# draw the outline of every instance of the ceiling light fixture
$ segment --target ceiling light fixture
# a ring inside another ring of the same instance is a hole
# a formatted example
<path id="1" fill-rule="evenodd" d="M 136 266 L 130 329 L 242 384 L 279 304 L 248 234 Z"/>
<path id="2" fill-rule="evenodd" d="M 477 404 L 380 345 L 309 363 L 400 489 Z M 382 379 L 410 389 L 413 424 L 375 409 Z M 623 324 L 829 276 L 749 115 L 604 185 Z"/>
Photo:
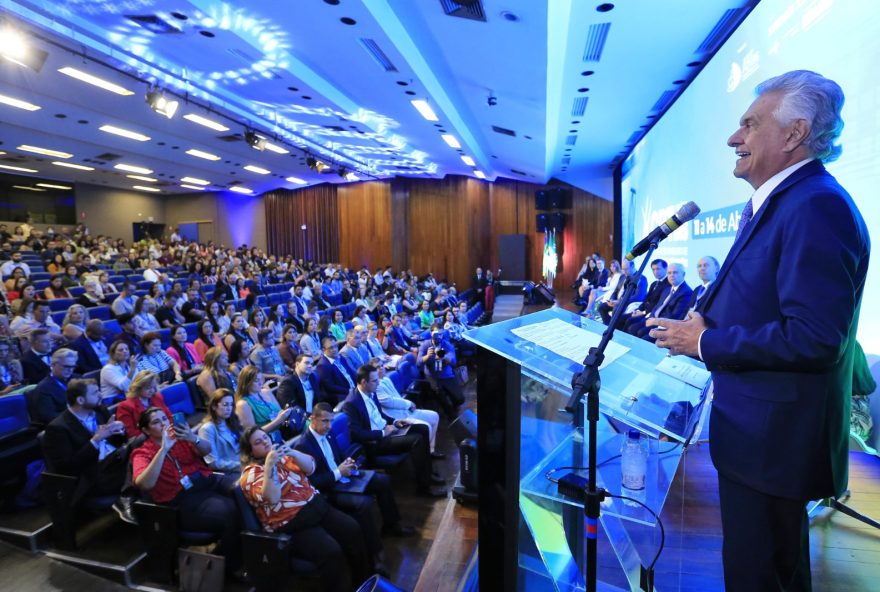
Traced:
<path id="1" fill-rule="evenodd" d="M 29 173 L 37 173 L 38 170 L 22 167 L 18 167 L 9 165 L 0 165 L 0 169 L 12 170 L 13 171 Z"/>
<path id="2" fill-rule="evenodd" d="M 147 175 L 153 173 L 153 170 L 147 168 L 121 163 L 114 166 L 114 168 L 120 170 L 132 173 Z"/>
<path id="3" fill-rule="evenodd" d="M 187 176 L 182 178 L 181 177 L 181 181 L 189 184 L 206 186 L 210 184 L 210 182 L 199 178 L 195 178 Z"/>
<path id="4" fill-rule="evenodd" d="M 46 183 L 36 183 L 36 186 L 41 187 L 53 189 L 66 190 L 72 190 L 72 187 L 63 185 L 58 185 Z"/>
<path id="5" fill-rule="evenodd" d="M 307 181 L 304 180 L 300 178 L 292 176 L 285 178 L 285 180 L 291 183 L 303 185 L 307 184 Z"/>
<path id="6" fill-rule="evenodd" d="M 160 192 L 161 190 L 157 188 L 145 186 L 136 185 L 132 187 L 138 190 L 150 192 Z"/>
<path id="7" fill-rule="evenodd" d="M 169 119 L 173 118 L 179 107 L 179 102 L 176 100 L 170 100 L 166 98 L 164 91 L 157 86 L 150 87 L 145 96 L 146 103 L 157 113 Z"/>
<path id="8" fill-rule="evenodd" d="M 471 166 L 475 166 L 475 162 L 472 157 L 464 155 L 462 157 L 461 155 L 461 159 L 466 165 Z"/>
<path id="9" fill-rule="evenodd" d="M 260 136 L 252 131 L 245 131 L 245 140 L 248 144 L 250 146 L 256 150 L 261 151 L 265 151 L 267 141 L 265 137 Z"/>
<path id="10" fill-rule="evenodd" d="M 221 157 L 213 154 L 196 149 L 191 149 L 186 151 L 186 153 L 192 156 L 204 159 L 213 161 L 217 161 L 221 159 Z"/>
<path id="11" fill-rule="evenodd" d="M 349 172 L 344 166 L 340 166 L 337 170 L 337 174 L 342 178 L 346 178 Z"/>
<path id="12" fill-rule="evenodd" d="M 457 149 L 461 148 L 460 142 L 451 134 L 444 134 L 440 137 L 452 148 Z"/>
<path id="13" fill-rule="evenodd" d="M 47 190 L 43 189 L 29 186 L 14 185 L 11 187 L 19 189 L 37 192 L 44 192 Z"/>
<path id="14" fill-rule="evenodd" d="M 41 107 L 31 103 L 11 97 L 3 95 L 0 95 L 0 103 L 25 110 L 32 111 L 40 110 Z"/>
<path id="15" fill-rule="evenodd" d="M 422 116 L 424 118 L 429 121 L 437 121 L 440 119 L 438 117 L 426 100 L 422 99 L 415 99 L 410 102 Z"/>
<path id="16" fill-rule="evenodd" d="M 58 161 L 53 161 L 52 164 L 58 166 L 74 169 L 88 171 L 94 171 L 96 168 L 83 165 Z"/>
<path id="17" fill-rule="evenodd" d="M 72 67 L 65 67 L 58 70 L 58 72 L 100 88 L 124 96 L 134 95 L 135 93 L 121 86 L 97 77 Z"/>
<path id="18" fill-rule="evenodd" d="M 271 143 L 267 141 L 264 145 L 265 149 L 279 154 L 288 154 L 289 150 L 275 144 Z"/>
<path id="19" fill-rule="evenodd" d="M 233 186 L 228 189 L 231 191 L 243 194 L 252 194 L 253 190 L 243 186 Z"/>
<path id="20" fill-rule="evenodd" d="M 307 157 L 306 162 L 308 168 L 316 172 L 321 173 L 330 168 L 327 164 L 319 160 L 312 157 Z"/>
<path id="21" fill-rule="evenodd" d="M 151 137 L 140 133 L 109 125 L 104 125 L 99 128 L 100 131 L 143 142 L 144 141 L 149 141 Z"/>
<path id="22" fill-rule="evenodd" d="M 73 157 L 73 154 L 64 152 L 30 145 L 19 145 L 16 150 L 25 151 L 52 157 L 65 159 Z"/>
<path id="23" fill-rule="evenodd" d="M 204 191 L 206 189 L 203 187 L 182 183 L 181 186 L 182 187 L 186 188 L 200 191 Z"/>
<path id="24" fill-rule="evenodd" d="M 159 181 L 157 179 L 150 177 L 143 176 L 139 175 L 126 175 L 126 177 L 131 179 L 154 183 Z"/>
<path id="25" fill-rule="evenodd" d="M 261 167 L 254 165 L 247 165 L 242 168 L 248 171 L 263 175 L 269 174 L 271 171 Z"/>
<path id="26" fill-rule="evenodd" d="M 196 114 L 189 113 L 183 116 L 183 118 L 198 124 L 220 132 L 228 131 L 230 128 L 215 121 Z"/>
<path id="27" fill-rule="evenodd" d="M 481 171 L 480 170 L 476 170 L 475 169 L 474 174 L 477 178 L 484 179 L 486 178 L 485 174 Z"/>
<path id="28" fill-rule="evenodd" d="M 6 25 L 0 31 L 0 56 L 20 66 L 31 69 L 39 73 L 48 57 L 48 52 L 38 48 L 29 45 L 24 35 L 19 31 L 10 25 Z"/>
<path id="29" fill-rule="evenodd" d="M 345 175 L 345 179 L 348 181 L 355 181 L 360 180 L 358 176 L 353 172 L 349 172 Z"/>

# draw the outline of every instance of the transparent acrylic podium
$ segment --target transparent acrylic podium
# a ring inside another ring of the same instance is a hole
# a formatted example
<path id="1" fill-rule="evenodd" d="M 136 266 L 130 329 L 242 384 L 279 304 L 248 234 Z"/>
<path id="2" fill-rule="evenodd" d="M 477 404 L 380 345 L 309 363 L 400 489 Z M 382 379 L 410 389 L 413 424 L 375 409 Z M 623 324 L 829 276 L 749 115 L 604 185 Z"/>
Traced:
<path id="1" fill-rule="evenodd" d="M 475 329 L 464 335 L 478 346 L 478 391 L 480 499 L 480 581 L 503 581 L 504 590 L 565 591 L 585 590 L 583 502 L 558 494 L 556 480 L 573 471 L 586 478 L 588 446 L 583 428 L 575 428 L 570 414 L 563 412 L 570 396 L 572 375 L 579 371 L 591 343 L 597 343 L 606 326 L 556 307 L 536 313 Z M 687 441 L 700 430 L 708 408 L 709 374 L 700 362 L 682 357 L 671 358 L 653 344 L 617 331 L 601 371 L 600 411 L 603 417 L 599 427 L 597 476 L 600 486 L 612 493 L 634 496 L 660 515 L 673 483 Z M 650 565 L 661 539 L 654 516 L 635 503 L 609 498 L 602 504 L 599 545 L 599 590 L 640 590 L 640 567 Z M 625 432 L 633 427 L 649 437 L 650 447 L 646 488 L 640 492 L 621 491 L 620 449 Z M 655 578 L 656 590 L 676 589 L 674 584 L 664 587 L 662 577 Z"/>

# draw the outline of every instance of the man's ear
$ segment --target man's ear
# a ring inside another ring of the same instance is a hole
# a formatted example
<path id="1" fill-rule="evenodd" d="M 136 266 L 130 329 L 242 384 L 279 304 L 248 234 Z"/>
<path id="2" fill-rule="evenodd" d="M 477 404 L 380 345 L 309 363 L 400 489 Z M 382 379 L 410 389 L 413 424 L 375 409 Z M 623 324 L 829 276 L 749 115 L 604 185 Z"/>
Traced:
<path id="1" fill-rule="evenodd" d="M 796 119 L 792 124 L 789 130 L 786 139 L 784 150 L 788 152 L 792 152 L 802 145 L 809 135 L 810 129 L 808 122 L 804 119 Z"/>

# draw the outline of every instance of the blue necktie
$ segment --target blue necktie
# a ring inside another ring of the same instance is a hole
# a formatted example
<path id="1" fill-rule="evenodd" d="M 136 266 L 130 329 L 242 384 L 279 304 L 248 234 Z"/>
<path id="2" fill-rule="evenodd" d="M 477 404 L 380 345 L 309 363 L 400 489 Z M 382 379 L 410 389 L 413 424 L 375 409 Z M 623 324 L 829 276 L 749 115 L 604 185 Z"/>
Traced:
<path id="1" fill-rule="evenodd" d="M 751 221 L 753 216 L 753 206 L 751 198 L 750 198 L 747 203 L 742 212 L 736 236 L 734 242 L 736 242 L 745 230 Z"/>

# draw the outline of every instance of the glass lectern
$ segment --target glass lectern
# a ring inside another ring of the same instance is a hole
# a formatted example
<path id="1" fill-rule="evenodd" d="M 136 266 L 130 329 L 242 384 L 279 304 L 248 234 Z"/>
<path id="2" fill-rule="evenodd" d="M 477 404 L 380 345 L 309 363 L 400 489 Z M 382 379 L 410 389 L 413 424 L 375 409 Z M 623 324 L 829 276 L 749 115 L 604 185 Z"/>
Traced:
<path id="1" fill-rule="evenodd" d="M 496 582 L 505 590 L 544 591 L 584 590 L 584 537 L 583 502 L 558 493 L 556 481 L 568 472 L 586 476 L 587 448 L 584 431 L 565 410 L 571 395 L 571 380 L 592 345 L 597 345 L 605 326 L 557 307 L 472 330 L 464 335 L 478 346 L 478 397 L 479 543 L 481 584 Z M 599 485 L 612 493 L 621 493 L 620 447 L 627 429 L 636 428 L 649 438 L 650 450 L 645 490 L 621 492 L 643 502 L 659 515 L 672 485 L 686 443 L 700 430 L 708 408 L 710 376 L 701 363 L 685 357 L 670 357 L 656 345 L 618 331 L 607 351 L 601 374 L 600 408 L 603 419 L 599 427 L 597 472 Z M 612 498 L 603 502 L 599 536 L 599 590 L 640 589 L 640 568 L 651 563 L 660 539 L 653 516 L 637 504 Z M 663 591 L 663 579 L 657 575 L 654 587 Z"/>

